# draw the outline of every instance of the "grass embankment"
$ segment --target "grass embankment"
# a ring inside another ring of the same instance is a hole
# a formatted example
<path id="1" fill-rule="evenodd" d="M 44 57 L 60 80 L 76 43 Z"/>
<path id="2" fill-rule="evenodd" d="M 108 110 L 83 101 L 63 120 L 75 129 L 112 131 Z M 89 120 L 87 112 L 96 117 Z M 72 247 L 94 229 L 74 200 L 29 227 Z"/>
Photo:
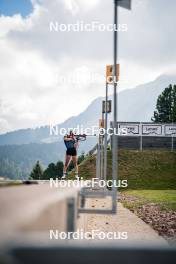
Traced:
<path id="1" fill-rule="evenodd" d="M 128 190 L 145 190 L 143 189 L 152 190 L 157 190 L 176 189 L 176 152 L 160 151 L 148 151 L 139 152 L 141 151 L 124 150 L 120 150 L 119 153 L 118 160 L 119 164 L 118 179 L 123 179 L 128 180 Z M 92 156 L 87 158 L 79 167 L 80 176 L 85 179 L 89 179 L 95 177 L 96 173 L 96 157 Z M 111 176 L 111 153 L 112 152 L 108 151 L 108 178 L 112 177 Z"/>
<path id="2" fill-rule="evenodd" d="M 21 185 L 24 183 L 20 180 L 0 180 L 0 187 L 1 187 L 16 186 Z"/>
<path id="3" fill-rule="evenodd" d="M 93 156 L 89 156 L 85 158 L 85 160 L 81 162 L 81 164 L 79 166 L 79 177 L 83 178 L 84 180 L 88 179 L 95 178 L 96 172 L 96 157 L 94 154 Z M 74 178 L 74 171 L 75 170 L 71 171 L 69 177 L 67 178 L 72 179 Z"/>
<path id="4" fill-rule="evenodd" d="M 159 204 L 164 208 L 172 209 L 176 210 L 176 152 L 163 151 L 152 151 L 148 150 L 140 152 L 141 151 L 125 150 L 120 150 L 118 158 L 119 167 L 118 174 L 118 179 L 124 180 L 122 179 L 128 180 L 128 187 L 124 189 L 122 188 L 123 193 L 127 195 L 136 197 L 136 203 L 125 203 L 128 207 L 143 204 L 147 202 L 153 202 Z M 96 176 L 96 155 L 88 158 L 81 163 L 79 169 L 81 177 L 85 179 L 89 179 Z M 110 150 L 108 153 L 108 177 L 110 180 L 111 174 L 111 165 L 112 159 Z"/>
<path id="5" fill-rule="evenodd" d="M 144 205 L 150 203 L 154 203 L 158 205 L 160 205 L 161 209 L 166 210 L 164 209 L 172 210 L 176 211 L 176 190 L 131 190 L 123 192 L 123 195 L 125 195 L 129 197 L 134 197 L 136 198 L 132 203 L 129 201 L 124 202 L 124 205 L 130 209 L 135 209 L 139 206 Z"/>

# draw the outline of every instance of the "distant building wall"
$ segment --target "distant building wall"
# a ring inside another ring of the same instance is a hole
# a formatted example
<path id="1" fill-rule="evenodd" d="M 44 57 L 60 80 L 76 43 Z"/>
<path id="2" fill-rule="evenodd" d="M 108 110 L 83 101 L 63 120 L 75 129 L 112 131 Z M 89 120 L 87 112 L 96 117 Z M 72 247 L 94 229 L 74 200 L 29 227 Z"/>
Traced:
<path id="1" fill-rule="evenodd" d="M 124 149 L 161 149 L 176 150 L 176 123 L 170 124 L 160 124 L 141 122 L 142 123 L 136 122 L 118 122 L 116 127 L 118 128 L 118 144 L 119 148 Z M 124 129 L 122 133 L 122 129 L 126 128 L 126 134 L 124 134 Z M 112 128 L 112 124 L 111 122 L 111 126 Z M 112 139 L 111 142 L 112 144 Z"/>
<path id="2" fill-rule="evenodd" d="M 172 150 L 172 143 L 173 145 L 173 149 L 176 150 L 176 138 L 173 138 L 173 144 L 172 142 L 172 138 L 170 137 L 147 137 L 143 136 L 142 139 L 142 143 L 140 137 L 118 136 L 118 144 L 119 148 L 126 149 L 140 149 L 142 146 L 142 149 L 165 149 Z"/>

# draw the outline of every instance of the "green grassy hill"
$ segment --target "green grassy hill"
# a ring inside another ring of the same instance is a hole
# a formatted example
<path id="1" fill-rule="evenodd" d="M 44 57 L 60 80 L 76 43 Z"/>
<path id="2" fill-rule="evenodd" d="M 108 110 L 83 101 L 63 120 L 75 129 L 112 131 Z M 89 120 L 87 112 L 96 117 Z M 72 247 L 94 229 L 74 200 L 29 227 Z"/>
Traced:
<path id="1" fill-rule="evenodd" d="M 176 152 L 163 151 L 154 151 L 148 150 L 140 152 L 141 151 L 125 150 L 119 150 L 118 160 L 119 164 L 118 179 L 128 179 L 128 189 L 146 189 L 150 190 L 155 189 L 161 190 L 172 189 L 176 189 Z M 91 156 L 86 159 L 79 167 L 79 175 L 85 179 L 89 179 L 95 177 L 96 167 L 96 156 Z M 111 175 L 111 153 L 112 152 L 108 151 L 108 179 Z"/>

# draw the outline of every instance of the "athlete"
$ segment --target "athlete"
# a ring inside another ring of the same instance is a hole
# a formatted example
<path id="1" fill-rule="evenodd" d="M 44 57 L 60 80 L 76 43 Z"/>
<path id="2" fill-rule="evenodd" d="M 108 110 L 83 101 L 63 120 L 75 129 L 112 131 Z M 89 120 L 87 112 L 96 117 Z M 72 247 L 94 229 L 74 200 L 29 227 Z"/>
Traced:
<path id="1" fill-rule="evenodd" d="M 65 159 L 65 163 L 63 173 L 62 179 L 65 179 L 66 177 L 67 169 L 72 158 L 74 164 L 75 172 L 75 177 L 78 178 L 78 172 L 77 155 L 78 141 L 74 135 L 72 131 L 70 131 L 69 135 L 64 136 L 64 142 L 67 149 L 66 152 Z"/>

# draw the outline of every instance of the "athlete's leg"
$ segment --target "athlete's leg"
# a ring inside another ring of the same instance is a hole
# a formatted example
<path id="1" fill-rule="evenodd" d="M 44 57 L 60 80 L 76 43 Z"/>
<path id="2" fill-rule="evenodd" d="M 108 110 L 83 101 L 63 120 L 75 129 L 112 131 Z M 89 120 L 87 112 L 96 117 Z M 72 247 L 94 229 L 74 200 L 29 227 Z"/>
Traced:
<path id="1" fill-rule="evenodd" d="M 72 159 L 74 164 L 75 172 L 75 176 L 78 177 L 78 168 L 77 159 L 77 155 L 73 156 L 72 155 Z"/>
<path id="2" fill-rule="evenodd" d="M 71 156 L 66 154 L 65 157 L 65 162 L 63 172 L 63 176 L 66 176 L 67 169 L 71 160 Z"/>

